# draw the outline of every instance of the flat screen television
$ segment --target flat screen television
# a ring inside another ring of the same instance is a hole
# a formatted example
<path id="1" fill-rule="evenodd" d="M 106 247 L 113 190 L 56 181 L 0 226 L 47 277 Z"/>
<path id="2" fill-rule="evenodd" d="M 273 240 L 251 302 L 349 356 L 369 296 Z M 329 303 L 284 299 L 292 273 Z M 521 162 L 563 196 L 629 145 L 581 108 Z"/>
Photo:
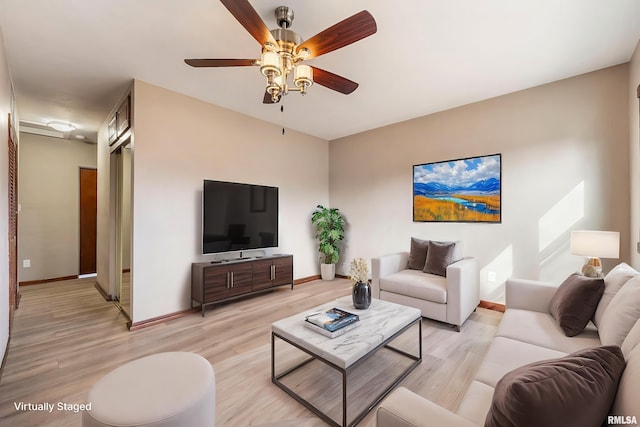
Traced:
<path id="1" fill-rule="evenodd" d="M 203 228 L 203 254 L 266 248 L 278 246 L 278 188 L 267 186 L 209 180 L 204 180 L 203 189 Z"/>

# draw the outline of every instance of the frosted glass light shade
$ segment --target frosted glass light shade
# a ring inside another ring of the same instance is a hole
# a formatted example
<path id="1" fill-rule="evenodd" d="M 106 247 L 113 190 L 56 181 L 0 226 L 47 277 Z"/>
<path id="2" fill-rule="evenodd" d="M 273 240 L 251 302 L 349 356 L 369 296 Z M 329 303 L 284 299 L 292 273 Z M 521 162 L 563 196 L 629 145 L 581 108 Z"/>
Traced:
<path id="1" fill-rule="evenodd" d="M 260 72 L 267 77 L 270 73 L 274 76 L 279 76 L 281 73 L 281 64 L 280 57 L 277 53 L 269 51 L 262 52 Z"/>
<path id="2" fill-rule="evenodd" d="M 52 128 L 60 132 L 70 132 L 76 129 L 73 125 L 69 123 L 53 121 L 48 123 L 47 122 L 47 126 Z"/>
<path id="3" fill-rule="evenodd" d="M 298 87 L 305 85 L 310 86 L 313 82 L 313 70 L 310 66 L 306 65 L 297 65 L 294 70 L 294 84 Z"/>
<path id="4" fill-rule="evenodd" d="M 611 231 L 601 231 L 580 230 L 571 232 L 570 245 L 570 254 L 589 257 L 610 258 L 619 258 L 619 249 L 620 233 Z"/>

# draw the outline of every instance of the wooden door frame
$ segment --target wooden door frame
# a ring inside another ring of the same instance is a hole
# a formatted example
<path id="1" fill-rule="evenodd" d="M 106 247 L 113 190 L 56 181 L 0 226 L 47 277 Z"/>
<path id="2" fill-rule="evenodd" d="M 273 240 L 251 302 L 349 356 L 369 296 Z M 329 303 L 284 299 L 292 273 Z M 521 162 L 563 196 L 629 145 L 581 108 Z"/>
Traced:
<path id="1" fill-rule="evenodd" d="M 11 113 L 8 113 L 8 165 L 8 207 L 8 270 L 9 276 L 8 280 L 9 294 L 9 338 L 11 335 L 14 312 L 18 308 L 20 297 L 17 278 L 17 268 L 18 242 L 17 238 L 18 222 L 17 198 L 18 186 L 18 148 L 16 140 L 15 128 L 13 127 Z M 15 247 L 14 251 L 11 250 Z"/>

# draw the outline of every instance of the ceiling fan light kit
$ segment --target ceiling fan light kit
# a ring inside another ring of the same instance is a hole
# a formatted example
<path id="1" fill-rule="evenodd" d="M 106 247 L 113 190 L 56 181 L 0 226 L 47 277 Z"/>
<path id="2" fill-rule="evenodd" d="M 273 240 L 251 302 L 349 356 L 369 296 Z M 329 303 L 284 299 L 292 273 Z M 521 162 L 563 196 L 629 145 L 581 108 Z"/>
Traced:
<path id="1" fill-rule="evenodd" d="M 343 77 L 301 62 L 317 57 L 353 43 L 371 35 L 378 30 L 374 19 L 368 11 L 362 11 L 330 27 L 305 41 L 295 32 L 289 29 L 293 21 L 294 13 L 288 6 L 281 6 L 275 9 L 275 17 L 279 28 L 270 31 L 247 0 L 220 0 L 223 4 L 239 22 L 262 46 L 260 60 L 238 59 L 184 59 L 187 64 L 194 67 L 220 67 L 258 65 L 261 73 L 267 80 L 263 102 L 267 104 L 278 102 L 291 91 L 296 91 L 304 95 L 314 83 L 344 94 L 350 94 L 358 87 L 357 83 Z M 287 82 L 292 81 L 292 86 Z"/>
<path id="2" fill-rule="evenodd" d="M 291 24 L 293 17 L 293 11 L 282 5 L 275 10 L 276 19 L 281 28 L 270 31 L 276 41 L 277 45 L 268 42 L 264 44 L 260 62 L 260 71 L 267 79 L 266 91 L 271 97 L 271 102 L 277 103 L 281 96 L 285 95 L 290 91 L 299 91 L 303 96 L 308 88 L 313 84 L 313 71 L 310 66 L 300 63 L 310 54 L 307 48 L 296 49 L 302 42 L 302 38 L 296 33 L 287 29 Z M 289 76 L 293 71 L 293 87 L 288 85 Z"/>

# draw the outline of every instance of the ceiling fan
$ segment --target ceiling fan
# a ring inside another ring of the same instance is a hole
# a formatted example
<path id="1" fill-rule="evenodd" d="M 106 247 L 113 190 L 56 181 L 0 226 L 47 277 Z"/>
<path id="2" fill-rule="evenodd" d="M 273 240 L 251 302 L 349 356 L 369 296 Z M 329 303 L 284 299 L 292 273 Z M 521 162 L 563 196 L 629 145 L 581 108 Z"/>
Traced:
<path id="1" fill-rule="evenodd" d="M 326 29 L 307 40 L 303 40 L 298 34 L 289 29 L 293 21 L 294 13 L 290 8 L 283 6 L 276 8 L 275 15 L 279 28 L 270 31 L 248 0 L 220 0 L 223 4 L 240 23 L 262 46 L 262 53 L 260 59 L 184 59 L 188 65 L 195 67 L 259 66 L 261 73 L 268 79 L 263 102 L 267 104 L 276 103 L 290 91 L 297 91 L 304 95 L 313 82 L 343 94 L 350 94 L 358 87 L 358 83 L 325 70 L 304 64 L 303 62 L 346 46 L 374 34 L 377 30 L 376 22 L 368 11 L 362 11 Z M 293 74 L 292 85 L 288 83 L 290 74 Z"/>

